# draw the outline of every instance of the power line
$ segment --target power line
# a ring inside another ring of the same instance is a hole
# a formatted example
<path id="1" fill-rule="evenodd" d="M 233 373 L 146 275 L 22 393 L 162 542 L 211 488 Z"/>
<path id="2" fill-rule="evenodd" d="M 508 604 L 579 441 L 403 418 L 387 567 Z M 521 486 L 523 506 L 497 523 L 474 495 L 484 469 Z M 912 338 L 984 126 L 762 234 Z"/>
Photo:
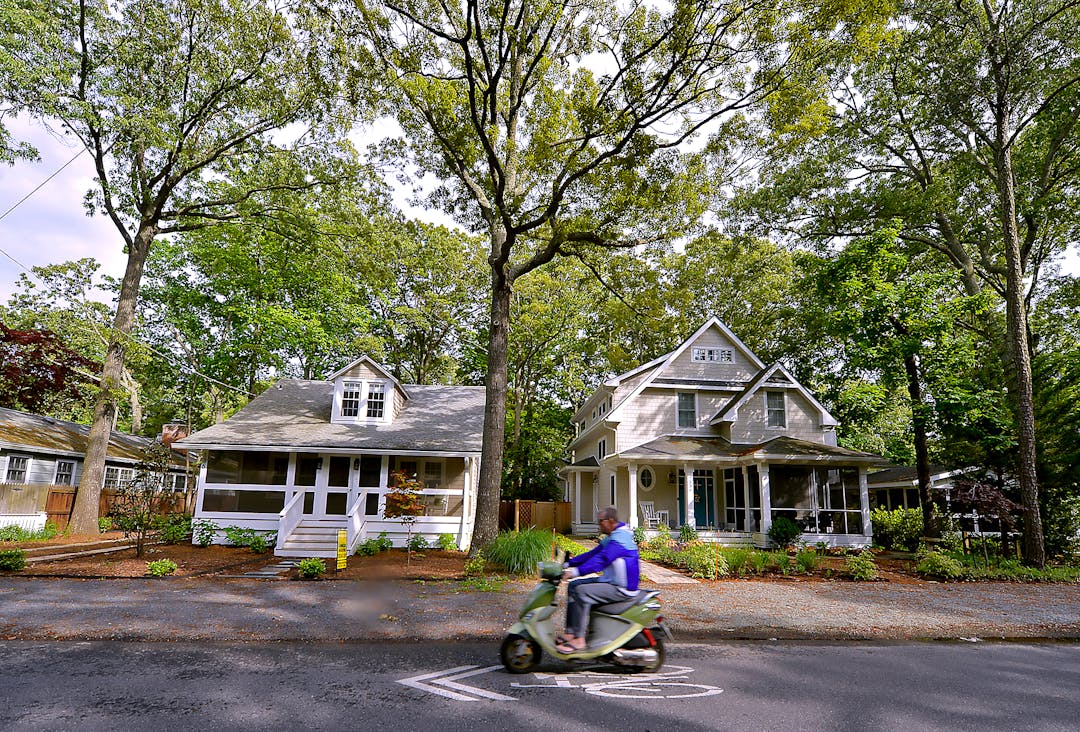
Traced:
<path id="1" fill-rule="evenodd" d="M 87 150 L 84 146 L 70 159 L 63 165 L 50 175 L 31 191 L 0 215 L 0 220 L 2 220 L 32 196 L 65 169 Z M 11 260 L 22 266 L 18 261 L 5 252 L 2 252 Z"/>

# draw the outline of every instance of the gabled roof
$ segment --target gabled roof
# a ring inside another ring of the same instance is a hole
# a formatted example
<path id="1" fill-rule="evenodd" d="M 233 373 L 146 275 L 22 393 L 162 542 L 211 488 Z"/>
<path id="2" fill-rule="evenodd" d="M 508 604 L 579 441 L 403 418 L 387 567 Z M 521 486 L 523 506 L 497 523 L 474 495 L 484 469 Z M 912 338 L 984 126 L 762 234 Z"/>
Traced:
<path id="1" fill-rule="evenodd" d="M 655 382 L 659 375 L 707 331 L 711 328 L 718 328 L 730 342 L 754 365 L 759 368 L 764 368 L 764 364 L 760 360 L 722 321 L 713 316 L 678 347 L 661 359 L 657 359 L 646 366 L 656 365 L 652 374 L 644 380 L 612 409 L 609 419 L 617 420 L 619 411 L 621 407 L 640 394 L 646 388 Z M 636 373 L 645 367 L 639 367 L 638 371 L 628 373 Z"/>
<path id="2" fill-rule="evenodd" d="M 410 394 L 400 382 L 384 367 L 373 360 L 365 354 L 327 377 L 327 381 L 333 382 L 346 373 L 355 367 L 361 364 L 365 364 L 377 372 L 384 378 L 392 382 L 394 386 L 402 392 L 407 399 L 410 398 Z"/>
<path id="3" fill-rule="evenodd" d="M 608 457 L 617 460 L 626 460 L 639 462 L 654 461 L 720 462 L 746 462 L 754 458 L 795 462 L 825 462 L 841 464 L 882 464 L 884 459 L 876 455 L 789 437 L 779 437 L 760 443 L 732 443 L 725 439 L 717 437 L 708 438 L 666 435 Z"/>
<path id="4" fill-rule="evenodd" d="M 736 420 L 738 409 L 750 399 L 770 378 L 774 378 L 777 373 L 781 374 L 787 381 L 783 388 L 793 388 L 800 392 L 821 414 L 821 426 L 838 425 L 837 421 L 818 400 L 789 373 L 780 363 L 776 363 L 764 368 L 755 375 L 741 392 L 737 394 L 710 419 L 709 424 L 713 425 Z"/>
<path id="5" fill-rule="evenodd" d="M 485 387 L 409 385 L 410 399 L 390 423 L 331 423 L 334 383 L 330 381 L 284 380 L 269 389 L 226 421 L 195 433 L 175 444 L 185 449 L 240 449 L 364 450 L 407 452 L 478 453 L 481 449 Z"/>
<path id="6" fill-rule="evenodd" d="M 67 421 L 6 408 L 0 408 L 0 447 L 11 450 L 68 456 L 84 458 L 89 438 L 89 426 Z M 146 450 L 155 440 L 112 430 L 107 450 L 107 460 L 131 463 L 144 461 Z M 173 465 L 184 465 L 184 458 L 181 453 L 173 451 Z"/>

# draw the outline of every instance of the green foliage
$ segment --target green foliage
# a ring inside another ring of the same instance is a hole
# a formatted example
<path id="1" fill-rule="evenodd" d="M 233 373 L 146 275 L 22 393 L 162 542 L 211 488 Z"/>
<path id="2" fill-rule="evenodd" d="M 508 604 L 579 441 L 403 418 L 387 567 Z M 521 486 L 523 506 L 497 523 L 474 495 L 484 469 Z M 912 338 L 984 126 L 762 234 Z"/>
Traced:
<path id="1" fill-rule="evenodd" d="M 645 545 L 640 551 L 640 557 L 647 561 L 657 561 L 669 564 L 674 564 L 676 543 L 667 527 L 661 526 L 656 536 L 647 541 Z"/>
<path id="2" fill-rule="evenodd" d="M 107 516 L 99 517 L 98 521 L 99 533 L 106 533 L 113 530 L 115 524 L 112 518 Z"/>
<path id="3" fill-rule="evenodd" d="M 537 563 L 552 556 L 552 532 L 538 529 L 529 529 L 517 532 L 509 531 L 502 532 L 484 550 L 487 560 L 503 567 L 508 572 L 515 575 L 530 575 L 536 572 Z"/>
<path id="4" fill-rule="evenodd" d="M 21 549 L 6 549 L 0 551 L 0 570 L 5 571 L 18 571 L 22 569 L 26 566 L 26 552 Z"/>
<path id="5" fill-rule="evenodd" d="M 508 578 L 499 576 L 487 577 L 477 575 L 473 576 L 467 576 L 459 585 L 462 591 L 473 592 L 501 592 L 506 584 Z"/>
<path id="6" fill-rule="evenodd" d="M 241 547 L 247 547 L 257 554 L 265 553 L 277 542 L 276 532 L 261 532 L 252 528 L 235 526 L 228 526 L 223 529 L 226 539 L 230 544 Z"/>
<path id="7" fill-rule="evenodd" d="M 719 546 L 715 544 L 700 541 L 688 544 L 675 554 L 677 564 L 685 569 L 691 577 L 706 579 L 716 579 L 728 575 L 728 567 L 726 559 Z"/>
<path id="8" fill-rule="evenodd" d="M 178 569 L 178 565 L 171 559 L 166 558 L 158 560 L 147 562 L 147 573 L 156 577 L 160 577 L 172 574 Z"/>
<path id="9" fill-rule="evenodd" d="M 920 550 L 917 558 L 916 571 L 925 575 L 946 579 L 957 579 L 963 576 L 964 572 L 962 564 L 950 555 L 936 550 L 925 550 Z"/>
<path id="10" fill-rule="evenodd" d="M 195 542 L 202 547 L 207 547 L 212 543 L 219 526 L 214 522 L 206 519 L 198 519 L 192 522 L 192 532 Z"/>
<path id="11" fill-rule="evenodd" d="M 770 527 L 767 533 L 770 540 L 779 547 L 784 548 L 791 546 L 802 533 L 797 524 L 786 516 L 777 516 L 772 519 Z"/>
<path id="12" fill-rule="evenodd" d="M 414 534 L 409 539 L 407 544 L 409 551 L 422 551 L 429 548 L 429 544 L 426 538 L 423 534 Z"/>
<path id="13" fill-rule="evenodd" d="M 569 558 L 586 552 L 588 550 L 583 546 L 564 535 L 555 533 L 553 536 L 555 550 L 563 550 Z"/>
<path id="14" fill-rule="evenodd" d="M 645 530 L 642 526 L 638 526 L 633 529 L 633 537 L 636 545 L 640 547 L 646 542 L 646 535 Z"/>
<path id="15" fill-rule="evenodd" d="M 303 558 L 297 564 L 298 576 L 302 579 L 316 579 L 320 577 L 325 573 L 327 569 L 325 561 L 320 558 Z"/>
<path id="16" fill-rule="evenodd" d="M 814 549 L 803 549 L 796 554 L 795 561 L 797 569 L 804 574 L 810 574 L 818 567 L 820 556 Z"/>
<path id="17" fill-rule="evenodd" d="M 390 550 L 392 547 L 392 542 L 388 537 L 387 532 L 382 532 L 376 537 L 371 537 L 359 543 L 355 552 L 356 556 L 373 556 L 381 552 Z M 446 537 L 451 535 L 442 535 Z"/>
<path id="18" fill-rule="evenodd" d="M 43 529 L 35 531 L 25 529 L 16 525 L 11 525 L 0 527 L 0 541 L 19 542 L 25 542 L 48 541 L 54 539 L 59 532 L 55 522 L 47 521 Z"/>
<path id="19" fill-rule="evenodd" d="M 172 455 L 171 450 L 160 442 L 154 442 L 144 450 L 140 462 L 135 466 L 134 477 L 126 483 L 122 483 L 116 490 L 109 512 L 115 523 L 124 533 L 126 537 L 134 537 L 136 554 L 141 558 L 148 542 L 161 538 L 162 511 L 170 497 L 163 490 Z M 167 530 L 174 531 L 179 527 L 166 523 Z"/>
<path id="20" fill-rule="evenodd" d="M 154 517 L 153 526 L 159 539 L 166 544 L 175 544 L 186 541 L 190 538 L 192 529 L 192 518 L 184 513 L 173 513 Z"/>
<path id="21" fill-rule="evenodd" d="M 450 533 L 443 533 L 438 536 L 437 543 L 439 549 L 445 551 L 457 551 L 458 549 L 456 539 L 454 535 Z"/>
<path id="22" fill-rule="evenodd" d="M 902 549 L 908 551 L 915 551 L 918 547 L 920 538 L 924 535 L 923 518 L 921 510 L 916 508 L 905 509 L 901 508 L 890 510 L 880 507 L 871 511 L 874 541 L 884 549 Z"/>
<path id="23" fill-rule="evenodd" d="M 867 551 L 863 551 L 848 556 L 845 561 L 845 567 L 848 574 L 854 581 L 870 581 L 878 578 L 878 569 L 871 552 Z"/>
<path id="24" fill-rule="evenodd" d="M 698 540 L 698 532 L 693 526 L 684 523 L 680 526 L 679 535 L 679 539 L 680 543 L 689 543 Z"/>
<path id="25" fill-rule="evenodd" d="M 781 550 L 766 552 L 766 569 L 779 572 L 785 576 L 789 574 L 791 570 L 791 558 L 785 551 Z"/>
<path id="26" fill-rule="evenodd" d="M 478 553 L 473 557 L 467 558 L 464 564 L 464 574 L 466 578 L 475 578 L 482 577 L 485 571 L 487 562 L 482 553 Z"/>

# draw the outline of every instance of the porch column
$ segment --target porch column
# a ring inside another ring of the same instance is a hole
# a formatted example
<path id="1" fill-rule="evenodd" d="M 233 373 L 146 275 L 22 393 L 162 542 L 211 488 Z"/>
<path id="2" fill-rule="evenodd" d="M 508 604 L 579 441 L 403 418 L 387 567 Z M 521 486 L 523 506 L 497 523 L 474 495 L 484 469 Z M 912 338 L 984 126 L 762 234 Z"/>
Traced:
<path id="1" fill-rule="evenodd" d="M 872 537 L 872 524 L 870 516 L 870 510 L 866 467 L 861 465 L 858 469 L 858 474 L 863 534 L 867 537 Z"/>
<path id="2" fill-rule="evenodd" d="M 746 465 L 739 467 L 742 477 L 744 512 L 744 526 L 746 531 L 752 531 L 752 519 L 749 482 Z"/>
<path id="3" fill-rule="evenodd" d="M 763 463 L 758 466 L 761 507 L 762 517 L 760 531 L 766 535 L 771 525 L 771 497 L 769 473 L 769 467 L 767 463 Z"/>
<path id="4" fill-rule="evenodd" d="M 629 488 L 629 516 L 628 525 L 632 531 L 639 525 L 638 506 L 638 493 L 637 478 L 638 468 L 636 463 L 631 463 L 628 467 L 629 480 L 628 484 Z"/>
<path id="5" fill-rule="evenodd" d="M 575 524 L 581 524 L 581 470 L 574 472 L 575 487 L 574 502 L 574 520 Z"/>
<path id="6" fill-rule="evenodd" d="M 685 477 L 684 504 L 685 515 L 683 523 L 693 528 L 696 528 L 696 524 L 694 500 L 694 469 L 688 465 L 684 465 L 683 469 Z"/>

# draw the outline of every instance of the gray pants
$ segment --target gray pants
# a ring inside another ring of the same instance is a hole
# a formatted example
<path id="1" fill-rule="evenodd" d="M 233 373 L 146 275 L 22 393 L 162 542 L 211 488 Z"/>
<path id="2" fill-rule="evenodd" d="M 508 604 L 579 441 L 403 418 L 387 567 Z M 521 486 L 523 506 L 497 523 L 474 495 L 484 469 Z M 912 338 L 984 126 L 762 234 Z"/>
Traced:
<path id="1" fill-rule="evenodd" d="M 590 612 L 593 606 L 627 600 L 631 597 L 623 592 L 616 586 L 597 577 L 573 579 L 569 584 L 567 614 L 567 631 L 579 637 L 584 637 L 587 630 Z"/>

